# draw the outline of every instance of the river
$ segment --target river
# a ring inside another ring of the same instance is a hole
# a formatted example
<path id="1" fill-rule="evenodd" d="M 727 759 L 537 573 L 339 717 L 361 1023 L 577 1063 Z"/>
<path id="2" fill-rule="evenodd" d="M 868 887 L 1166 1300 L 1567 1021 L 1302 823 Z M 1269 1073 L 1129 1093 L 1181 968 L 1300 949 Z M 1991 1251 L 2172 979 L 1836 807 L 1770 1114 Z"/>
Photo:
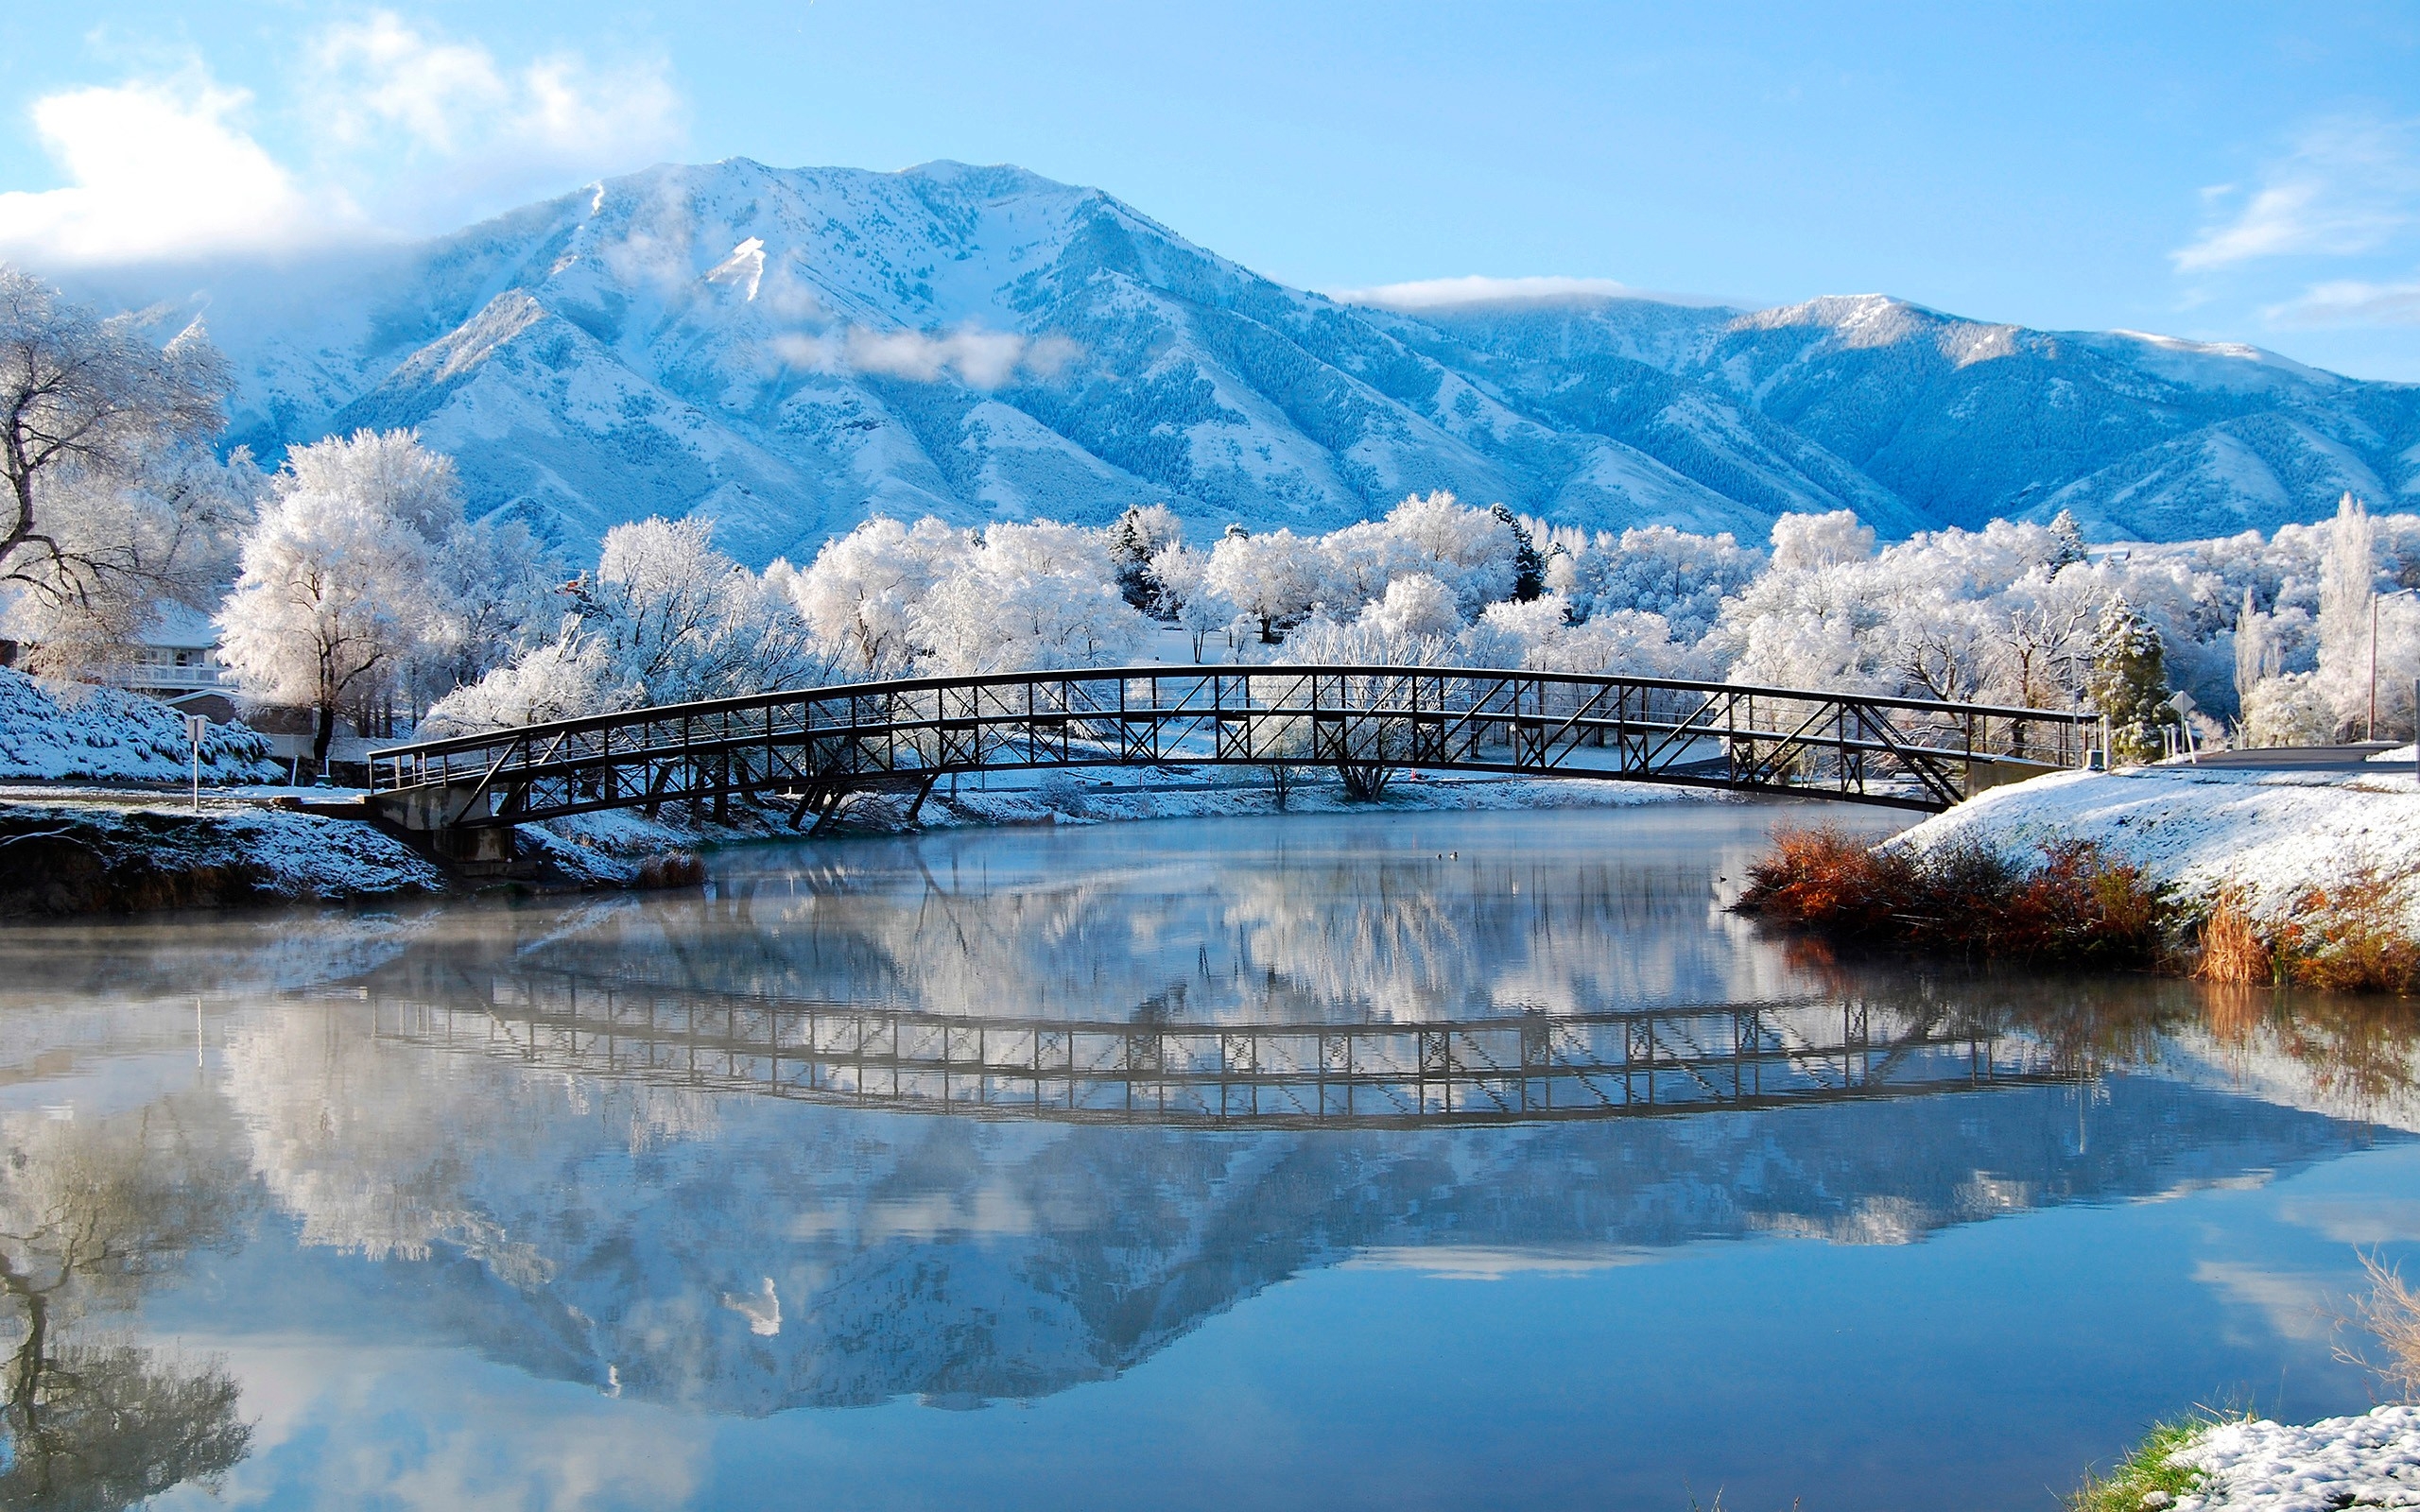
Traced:
<path id="1" fill-rule="evenodd" d="M 1773 823 L 1806 810 L 1680 801 L 1622 810 L 1281 816 L 848 838 L 721 851 L 703 891 L 14 928 L 0 933 L 0 1250 L 9 1440 L 0 1503 L 299 1507 L 1413 1507 L 2044 1508 L 2156 1418 L 2205 1401 L 2302 1418 L 2369 1406 L 2365 1377 L 2330 1351 L 2365 1246 L 2395 1259 L 2420 1239 L 2420 1108 L 2406 1007 L 2209 991 L 2186 982 L 1847 962 L 1755 930 L 1720 905 Z"/>

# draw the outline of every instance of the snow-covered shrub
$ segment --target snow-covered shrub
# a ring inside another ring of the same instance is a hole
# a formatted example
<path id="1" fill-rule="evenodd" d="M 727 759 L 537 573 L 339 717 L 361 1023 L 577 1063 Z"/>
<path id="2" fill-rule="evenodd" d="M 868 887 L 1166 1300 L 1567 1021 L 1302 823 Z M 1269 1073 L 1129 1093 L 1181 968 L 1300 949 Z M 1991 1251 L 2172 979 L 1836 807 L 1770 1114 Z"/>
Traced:
<path id="1" fill-rule="evenodd" d="M 13 669 L 0 668 L 0 779 L 178 782 L 191 775 L 191 749 L 182 713 L 149 697 L 112 688 L 42 681 Z M 266 780 L 279 773 L 265 738 L 243 725 L 213 724 L 201 749 L 201 776 L 213 782 Z"/>
<path id="2" fill-rule="evenodd" d="M 2334 707 L 2313 672 L 2285 674 L 2257 682 L 2243 700 L 2242 741 L 2249 747 L 2290 747 L 2327 744 L 2335 738 L 2337 721 Z"/>

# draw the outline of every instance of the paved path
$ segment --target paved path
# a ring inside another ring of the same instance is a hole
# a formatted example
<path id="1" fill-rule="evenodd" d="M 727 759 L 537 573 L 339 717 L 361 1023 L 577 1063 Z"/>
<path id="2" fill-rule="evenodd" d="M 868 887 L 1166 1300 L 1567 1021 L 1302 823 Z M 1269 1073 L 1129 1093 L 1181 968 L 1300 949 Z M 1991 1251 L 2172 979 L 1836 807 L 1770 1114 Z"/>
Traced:
<path id="1" fill-rule="evenodd" d="M 2372 763 L 2367 759 L 2377 752 L 2394 748 L 2394 743 L 2380 742 L 2373 744 L 2242 749 L 2204 753 L 2195 765 L 2204 768 L 2320 771 L 2368 771 L 2388 774 L 2409 770 L 2409 764 Z"/>

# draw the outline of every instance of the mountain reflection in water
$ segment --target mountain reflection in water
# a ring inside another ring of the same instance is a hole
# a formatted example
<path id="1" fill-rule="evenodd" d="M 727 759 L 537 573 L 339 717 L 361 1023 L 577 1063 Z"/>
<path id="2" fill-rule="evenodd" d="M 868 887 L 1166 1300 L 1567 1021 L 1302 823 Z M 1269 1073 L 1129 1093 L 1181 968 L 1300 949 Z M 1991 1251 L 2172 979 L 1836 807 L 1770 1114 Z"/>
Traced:
<path id="1" fill-rule="evenodd" d="M 1214 1316 L 1293 1277 L 1346 1265 L 1470 1275 L 1601 1267 L 1702 1242 L 1777 1235 L 1893 1246 L 2005 1213 L 2191 1192 L 2302 1168 L 2420 1129 L 2410 1019 L 2392 1009 L 2205 993 L 2188 984 L 1841 968 L 1754 935 L 1716 904 L 1765 826 L 1733 805 L 1611 815 L 1245 821 L 817 845 L 724 855 L 709 895 L 467 905 L 367 919 L 275 916 L 7 933 L 0 1040 L 0 1301 L 9 1312 L 4 1504 L 118 1505 L 239 1466 L 251 1432 L 237 1370 L 170 1335 L 407 1340 L 691 1413 L 750 1416 L 915 1397 L 942 1406 L 1038 1399 L 1122 1374 Z"/>

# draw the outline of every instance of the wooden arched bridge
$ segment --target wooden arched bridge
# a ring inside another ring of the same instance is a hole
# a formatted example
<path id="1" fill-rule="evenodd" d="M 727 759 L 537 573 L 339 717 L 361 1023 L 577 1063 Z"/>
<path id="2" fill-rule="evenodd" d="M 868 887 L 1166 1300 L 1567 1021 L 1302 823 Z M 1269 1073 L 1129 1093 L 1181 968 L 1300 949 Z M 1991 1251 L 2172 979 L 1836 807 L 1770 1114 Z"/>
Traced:
<path id="1" fill-rule="evenodd" d="M 2097 718 L 2082 713 L 1624 676 L 1401 666 L 1156 666 L 908 679 L 818 688 L 650 708 L 419 743 L 372 752 L 371 809 L 388 823 L 426 835 L 436 850 L 466 861 L 507 857 L 512 825 L 598 810 L 777 798 L 791 804 L 792 823 L 827 824 L 854 792 L 908 789 L 919 805 L 937 779 L 978 772 L 1134 765 L 1334 767 L 1356 797 L 1375 798 L 1394 772 L 1407 769 L 1665 782 L 1940 810 L 1984 787 L 2084 763 Z"/>

